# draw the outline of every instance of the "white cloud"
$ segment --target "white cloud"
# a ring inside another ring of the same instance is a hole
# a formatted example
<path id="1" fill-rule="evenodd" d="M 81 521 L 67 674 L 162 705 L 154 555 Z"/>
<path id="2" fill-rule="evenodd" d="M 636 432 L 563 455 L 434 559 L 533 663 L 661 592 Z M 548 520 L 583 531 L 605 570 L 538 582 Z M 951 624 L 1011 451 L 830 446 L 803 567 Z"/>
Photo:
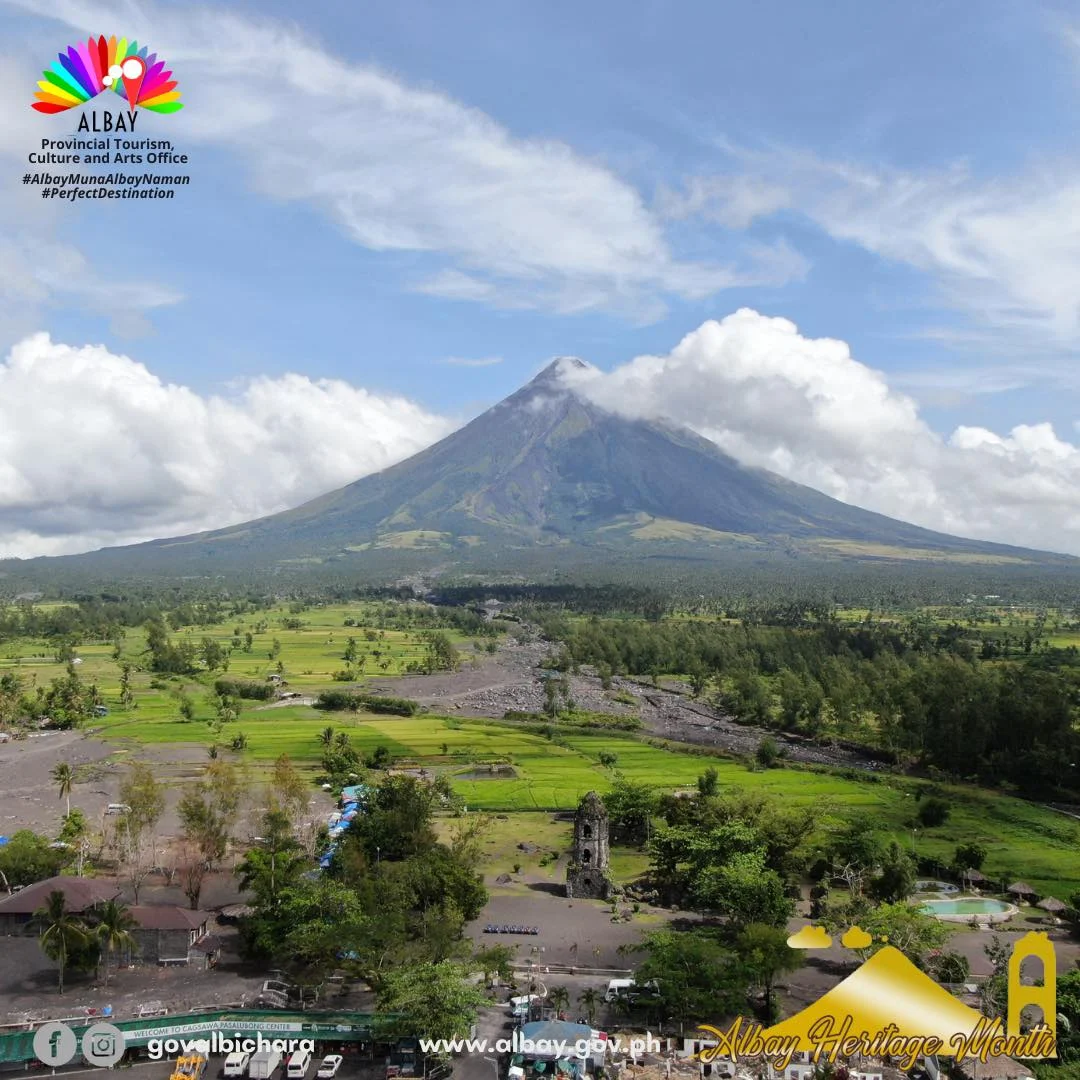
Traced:
<path id="1" fill-rule="evenodd" d="M 901 169 L 827 160 L 807 151 L 785 148 L 756 151 L 721 143 L 733 163 L 730 173 L 689 178 L 682 192 L 664 191 L 657 207 L 670 217 L 701 216 L 740 228 L 781 211 L 800 213 L 837 240 L 857 245 L 874 254 L 927 273 L 939 291 L 932 302 L 964 312 L 983 335 L 990 327 L 1000 341 L 1003 332 L 1028 348 L 1035 339 L 1045 346 L 1075 345 L 1080 339 L 1080 162 L 1068 161 L 989 181 L 979 179 L 965 162 L 938 169 Z"/>
<path id="2" fill-rule="evenodd" d="M 448 433 L 454 425 L 403 398 L 374 394 L 338 380 L 315 380 L 296 374 L 250 380 L 231 397 L 203 396 L 186 387 L 164 383 L 138 362 L 96 346 L 69 347 L 38 333 L 20 342 L 0 366 L 0 556 L 64 553 L 211 528 L 283 509 L 394 463 Z"/>
<path id="3" fill-rule="evenodd" d="M 251 19 L 216 9 L 145 7 L 133 1 L 123 5 L 124 32 L 149 41 L 176 71 L 187 108 L 168 120 L 177 139 L 222 145 L 248 162 L 256 189 L 275 200 L 307 200 L 321 209 L 355 242 L 374 251 L 426 253 L 440 260 L 440 270 L 415 281 L 417 290 L 456 299 L 563 312 L 610 310 L 638 320 L 662 315 L 665 297 L 700 298 L 737 285 L 782 284 L 805 273 L 806 262 L 785 247 L 744 247 L 736 237 L 726 262 L 683 261 L 671 250 L 662 219 L 645 205 L 638 191 L 607 166 L 554 139 L 518 137 L 483 112 L 369 65 L 342 61 L 290 23 Z M 34 0 L 4 0 L 9 4 L 91 34 L 117 22 L 116 5 L 97 0 L 57 0 L 45 10 Z"/>
<path id="4" fill-rule="evenodd" d="M 499 356 L 484 357 L 476 358 L 456 357 L 452 356 L 445 358 L 442 362 L 449 365 L 454 366 L 473 368 L 484 368 L 494 366 L 503 363 L 503 358 Z"/>
<path id="5" fill-rule="evenodd" d="M 700 216 L 731 229 L 745 229 L 757 218 L 785 209 L 791 204 L 791 194 L 784 186 L 774 183 L 761 183 L 749 176 L 732 175 L 726 176 L 690 177 L 682 192 L 663 186 L 658 193 L 657 208 L 663 217 L 679 220 Z"/>
<path id="6" fill-rule="evenodd" d="M 952 534 L 1080 553 L 1080 446 L 1060 439 L 1049 424 L 1019 425 L 1003 436 L 980 427 L 960 427 L 943 439 L 922 419 L 915 400 L 890 386 L 885 376 L 856 360 L 842 340 L 804 338 L 792 322 L 743 309 L 719 322 L 709 321 L 688 335 L 667 356 L 641 356 L 605 375 L 596 369 L 564 369 L 564 380 L 606 408 L 626 415 L 668 419 L 690 426 L 742 461 L 770 469 L 850 503 Z"/>
<path id="7" fill-rule="evenodd" d="M 95 346 L 69 347 L 39 333 L 20 342 L 0 368 L 0 555 L 61 553 L 218 527 L 292 506 L 404 458 L 450 432 L 455 423 L 400 397 L 375 394 L 337 380 L 314 380 L 298 374 L 250 380 L 227 396 L 206 396 L 162 381 L 136 361 Z M 853 357 L 844 341 L 802 337 L 793 323 L 744 309 L 692 331 L 667 355 L 637 357 L 608 374 L 565 362 L 562 379 L 604 407 L 627 416 L 668 419 L 692 427 L 744 462 L 763 466 L 851 503 L 953 534 L 1080 553 L 1080 448 L 1043 423 L 1022 424 L 1003 434 L 967 425 L 942 438 L 921 418 L 917 402 Z"/>

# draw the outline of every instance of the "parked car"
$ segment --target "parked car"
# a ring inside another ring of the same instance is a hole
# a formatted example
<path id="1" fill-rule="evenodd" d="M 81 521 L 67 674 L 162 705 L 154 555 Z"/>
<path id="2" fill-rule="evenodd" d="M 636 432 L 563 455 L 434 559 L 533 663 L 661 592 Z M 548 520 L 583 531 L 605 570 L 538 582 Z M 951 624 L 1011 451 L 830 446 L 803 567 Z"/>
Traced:
<path id="1" fill-rule="evenodd" d="M 224 1078 L 238 1078 L 246 1075 L 251 1057 L 251 1053 L 240 1051 L 234 1051 L 227 1056 L 224 1062 L 223 1073 Z"/>
<path id="2" fill-rule="evenodd" d="M 342 1064 L 343 1060 L 342 1055 L 332 1054 L 324 1057 L 316 1073 L 318 1080 L 330 1080 L 335 1077 Z"/>
<path id="3" fill-rule="evenodd" d="M 286 1074 L 287 1080 L 305 1080 L 312 1056 L 310 1051 L 302 1049 L 292 1053 L 286 1065 Z"/>

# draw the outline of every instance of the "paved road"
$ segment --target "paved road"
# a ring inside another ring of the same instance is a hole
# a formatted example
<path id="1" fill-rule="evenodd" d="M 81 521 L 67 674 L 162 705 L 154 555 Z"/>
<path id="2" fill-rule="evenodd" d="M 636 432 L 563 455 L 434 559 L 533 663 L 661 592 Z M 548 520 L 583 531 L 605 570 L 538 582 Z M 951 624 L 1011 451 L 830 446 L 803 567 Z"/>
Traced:
<path id="1" fill-rule="evenodd" d="M 488 1056 L 464 1054 L 454 1061 L 453 1076 L 465 1080 L 498 1080 L 500 1073 L 496 1054 L 493 1052 Z M 509 1024 L 510 1014 L 508 1008 L 503 1008 L 489 1008 L 482 1011 L 478 1018 L 476 1035 L 477 1039 L 488 1039 L 492 1044 L 501 1037 L 510 1037 L 513 1028 Z"/>

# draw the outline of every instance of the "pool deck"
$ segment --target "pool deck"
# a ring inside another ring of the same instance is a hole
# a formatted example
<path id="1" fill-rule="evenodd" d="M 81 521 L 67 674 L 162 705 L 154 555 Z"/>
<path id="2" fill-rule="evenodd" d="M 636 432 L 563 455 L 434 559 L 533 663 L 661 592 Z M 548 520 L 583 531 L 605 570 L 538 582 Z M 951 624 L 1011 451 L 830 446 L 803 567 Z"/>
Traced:
<path id="1" fill-rule="evenodd" d="M 990 925 L 1007 922 L 1019 913 L 1019 907 L 1006 901 L 995 901 L 1006 905 L 1004 910 L 991 912 L 945 913 L 936 911 L 928 912 L 932 917 L 944 922 L 972 924 L 973 919 L 982 924 Z M 937 901 L 961 903 L 965 901 L 985 901 L 993 898 L 971 895 L 953 895 L 945 897 L 939 895 L 920 898 L 917 903 L 921 904 Z"/>

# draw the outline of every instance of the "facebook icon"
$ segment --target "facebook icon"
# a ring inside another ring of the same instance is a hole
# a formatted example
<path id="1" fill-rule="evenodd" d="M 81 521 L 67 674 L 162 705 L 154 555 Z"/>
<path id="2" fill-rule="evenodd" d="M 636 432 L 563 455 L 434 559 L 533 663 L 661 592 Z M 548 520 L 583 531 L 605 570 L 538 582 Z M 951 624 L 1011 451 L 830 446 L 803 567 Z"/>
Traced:
<path id="1" fill-rule="evenodd" d="M 50 1022 L 37 1029 L 33 1039 L 33 1048 L 37 1058 L 45 1064 L 54 1068 L 65 1065 L 71 1061 L 77 1051 L 77 1041 L 74 1031 L 64 1023 Z"/>

